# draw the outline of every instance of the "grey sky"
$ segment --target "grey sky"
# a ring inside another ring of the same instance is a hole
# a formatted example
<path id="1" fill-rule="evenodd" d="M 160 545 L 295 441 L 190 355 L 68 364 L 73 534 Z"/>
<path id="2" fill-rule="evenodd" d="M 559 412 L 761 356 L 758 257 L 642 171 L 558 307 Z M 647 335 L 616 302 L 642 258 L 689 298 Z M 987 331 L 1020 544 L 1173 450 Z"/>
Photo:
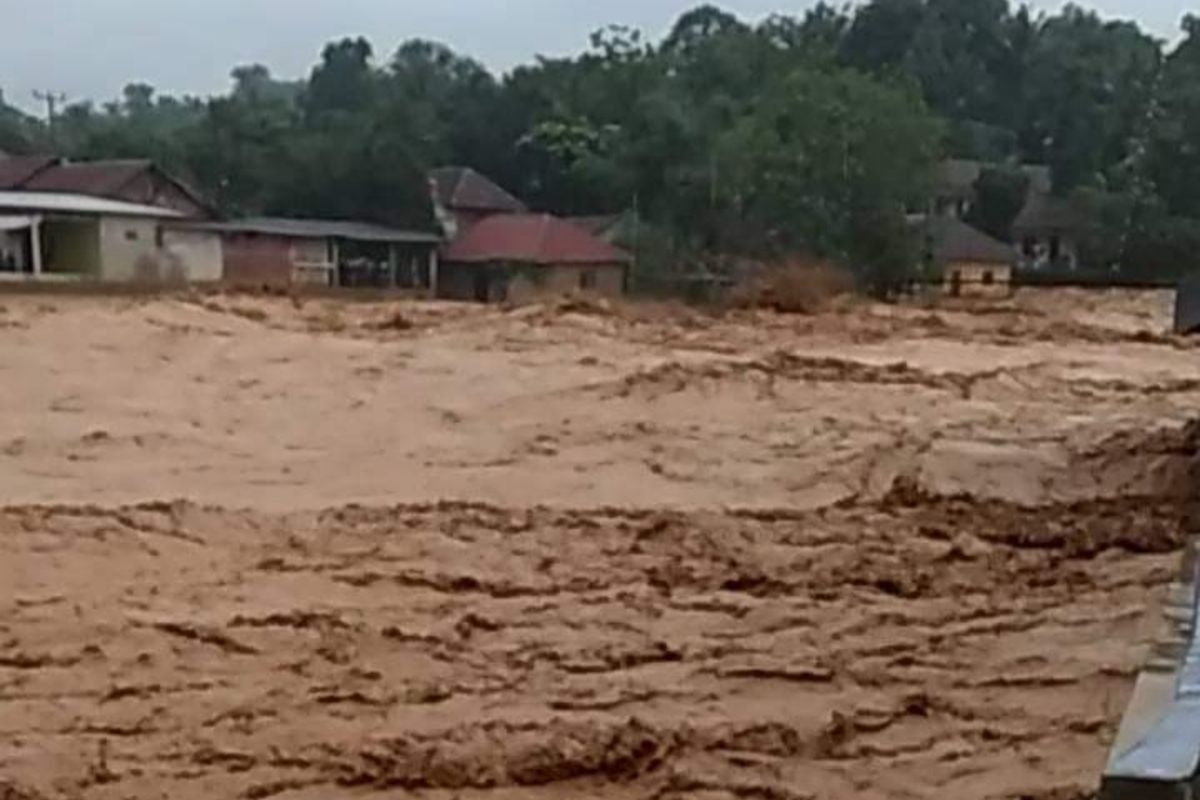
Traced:
<path id="1" fill-rule="evenodd" d="M 364 34 L 384 56 L 409 37 L 436 38 L 500 71 L 540 54 L 566 54 L 584 48 L 589 33 L 607 23 L 629 24 L 657 37 L 685 10 L 701 0 L 0 0 L 4 34 L 0 50 L 0 84 L 9 102 L 33 109 L 32 91 L 39 88 L 63 92 L 71 99 L 111 99 L 130 81 L 145 81 L 166 92 L 208 94 L 225 89 L 232 66 L 255 62 L 267 64 L 276 75 L 292 77 L 307 73 L 325 42 L 344 35 Z M 1155 35 L 1174 38 L 1184 13 L 1195 0 L 1084 0 L 1081 4 L 1107 15 L 1134 18 Z M 727 0 L 718 4 L 752 20 L 772 12 L 799 13 L 812 4 L 807 0 Z M 1034 0 L 1036 8 L 1055 11 L 1062 4 L 1053 0 Z"/>

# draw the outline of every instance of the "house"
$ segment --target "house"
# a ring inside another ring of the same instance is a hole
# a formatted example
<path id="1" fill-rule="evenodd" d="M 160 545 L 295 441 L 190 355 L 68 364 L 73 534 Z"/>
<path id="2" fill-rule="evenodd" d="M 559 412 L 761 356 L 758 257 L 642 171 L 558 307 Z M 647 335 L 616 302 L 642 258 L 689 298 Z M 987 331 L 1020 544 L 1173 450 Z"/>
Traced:
<path id="1" fill-rule="evenodd" d="M 926 260 L 940 271 L 942 290 L 951 297 L 1008 297 L 1012 291 L 1015 254 L 1013 248 L 953 217 L 933 216 L 924 221 Z"/>
<path id="2" fill-rule="evenodd" d="M 438 295 L 442 297 L 486 302 L 512 300 L 534 292 L 568 292 L 582 290 L 613 296 L 624 293 L 630 256 L 581 227 L 556 217 L 544 214 L 515 213 L 487 216 L 462 233 L 445 248 Z"/>
<path id="3" fill-rule="evenodd" d="M 1082 229 L 1082 217 L 1069 200 L 1046 193 L 1032 193 L 1013 224 L 1013 240 L 1019 244 L 1021 268 L 1038 270 L 1049 269 L 1075 270 L 1079 264 L 1079 240 Z"/>
<path id="4" fill-rule="evenodd" d="M 0 190 L 14 190 L 22 188 L 23 184 L 38 173 L 60 162 L 59 157 L 42 155 L 24 156 L 0 156 Z"/>
<path id="5" fill-rule="evenodd" d="M 231 221 L 191 223 L 190 230 L 220 234 L 223 246 L 225 284 L 243 288 L 284 288 L 296 285 L 420 288 L 435 291 L 438 281 L 438 247 L 442 240 L 437 234 L 356 222 L 263 217 Z"/>
<path id="6" fill-rule="evenodd" d="M 165 208 L 68 193 L 18 191 L 0 191 L 0 280 L 36 280 L 170 283 L 219 281 L 222 265 L 219 236 L 183 229 L 183 213 Z"/>
<path id="7" fill-rule="evenodd" d="M 55 156 L 25 156 L 0 158 L 0 190 L 15 190 L 77 194 L 169 209 L 179 212 L 183 217 L 204 219 L 213 217 L 212 210 L 198 193 L 148 160 L 114 160 L 74 163 Z"/>
<path id="8" fill-rule="evenodd" d="M 528 211 L 524 203 L 489 179 L 472 169 L 461 167 L 444 167 L 432 171 L 429 177 L 435 215 L 448 240 L 452 240 L 476 223 L 489 216 L 497 214 L 518 214 Z"/>
<path id="9" fill-rule="evenodd" d="M 933 196 L 929 213 L 963 219 L 968 216 L 976 201 L 976 186 L 981 176 L 990 169 L 1014 169 L 1003 164 L 963 159 L 947 159 L 939 164 L 935 174 Z M 1050 194 L 1051 188 L 1051 170 L 1044 165 L 1026 164 L 1014 168 L 1020 170 L 1029 181 L 1029 196 Z"/>

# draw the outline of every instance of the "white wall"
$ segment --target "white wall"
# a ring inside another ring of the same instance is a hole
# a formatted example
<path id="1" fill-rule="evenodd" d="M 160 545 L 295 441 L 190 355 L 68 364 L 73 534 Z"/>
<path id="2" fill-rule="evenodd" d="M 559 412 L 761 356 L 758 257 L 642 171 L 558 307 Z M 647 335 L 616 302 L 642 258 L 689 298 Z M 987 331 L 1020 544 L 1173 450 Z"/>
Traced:
<path id="1" fill-rule="evenodd" d="M 160 255 L 157 240 L 159 222 L 154 219 L 115 217 L 103 217 L 100 221 L 100 278 L 109 282 L 158 281 L 164 279 L 160 272 Z"/>
<path id="2" fill-rule="evenodd" d="M 218 282 L 224 278 L 222 237 L 216 232 L 173 229 L 163 229 L 162 237 L 164 274 L 160 270 L 160 278 L 164 280 L 180 280 L 192 283 Z"/>

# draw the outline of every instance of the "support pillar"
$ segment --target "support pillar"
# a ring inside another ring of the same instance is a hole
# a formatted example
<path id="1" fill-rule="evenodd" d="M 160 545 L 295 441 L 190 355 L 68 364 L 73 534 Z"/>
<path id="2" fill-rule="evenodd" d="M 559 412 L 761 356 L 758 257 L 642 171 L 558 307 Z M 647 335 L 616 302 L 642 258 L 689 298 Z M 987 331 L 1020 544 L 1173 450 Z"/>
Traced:
<path id="1" fill-rule="evenodd" d="M 434 247 L 430 249 L 429 264 L 429 291 L 431 297 L 436 298 L 439 296 L 439 273 L 440 269 L 438 248 Z"/>
<path id="2" fill-rule="evenodd" d="M 39 218 L 34 221 L 30 228 L 30 256 L 32 271 L 35 279 L 40 278 L 43 270 L 43 259 L 41 235 L 42 220 Z"/>

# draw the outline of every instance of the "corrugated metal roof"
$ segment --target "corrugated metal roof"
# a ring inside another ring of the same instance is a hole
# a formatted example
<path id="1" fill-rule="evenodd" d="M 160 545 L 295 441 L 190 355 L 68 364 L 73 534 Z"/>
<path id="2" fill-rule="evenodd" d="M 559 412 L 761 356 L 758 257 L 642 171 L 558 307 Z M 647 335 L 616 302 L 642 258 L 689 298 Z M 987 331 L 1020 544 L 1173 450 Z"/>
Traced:
<path id="1" fill-rule="evenodd" d="M 77 194 L 52 192 L 16 191 L 0 191 L 0 209 L 48 213 L 161 218 L 166 219 L 182 218 L 182 214 L 175 210 Z"/>
<path id="2" fill-rule="evenodd" d="M 445 167 L 432 170 L 430 178 L 437 202 L 446 208 L 453 210 L 507 212 L 517 213 L 527 211 L 524 203 L 489 179 L 471 168 L 459 167 Z"/>
<path id="3" fill-rule="evenodd" d="M 446 260 L 461 263 L 513 262 L 542 265 L 565 264 L 606 264 L 627 262 L 630 256 L 580 227 L 550 215 L 522 214 L 500 214 L 485 219 L 472 226 L 448 246 L 445 255 Z"/>
<path id="4" fill-rule="evenodd" d="M 260 217 L 221 222 L 203 223 L 192 223 L 185 226 L 200 230 L 210 230 L 225 233 L 238 233 L 279 236 L 293 238 L 331 238 L 373 242 L 431 244 L 441 243 L 441 237 L 434 233 L 399 229 L 368 223 L 340 221 L 267 217 Z"/>

